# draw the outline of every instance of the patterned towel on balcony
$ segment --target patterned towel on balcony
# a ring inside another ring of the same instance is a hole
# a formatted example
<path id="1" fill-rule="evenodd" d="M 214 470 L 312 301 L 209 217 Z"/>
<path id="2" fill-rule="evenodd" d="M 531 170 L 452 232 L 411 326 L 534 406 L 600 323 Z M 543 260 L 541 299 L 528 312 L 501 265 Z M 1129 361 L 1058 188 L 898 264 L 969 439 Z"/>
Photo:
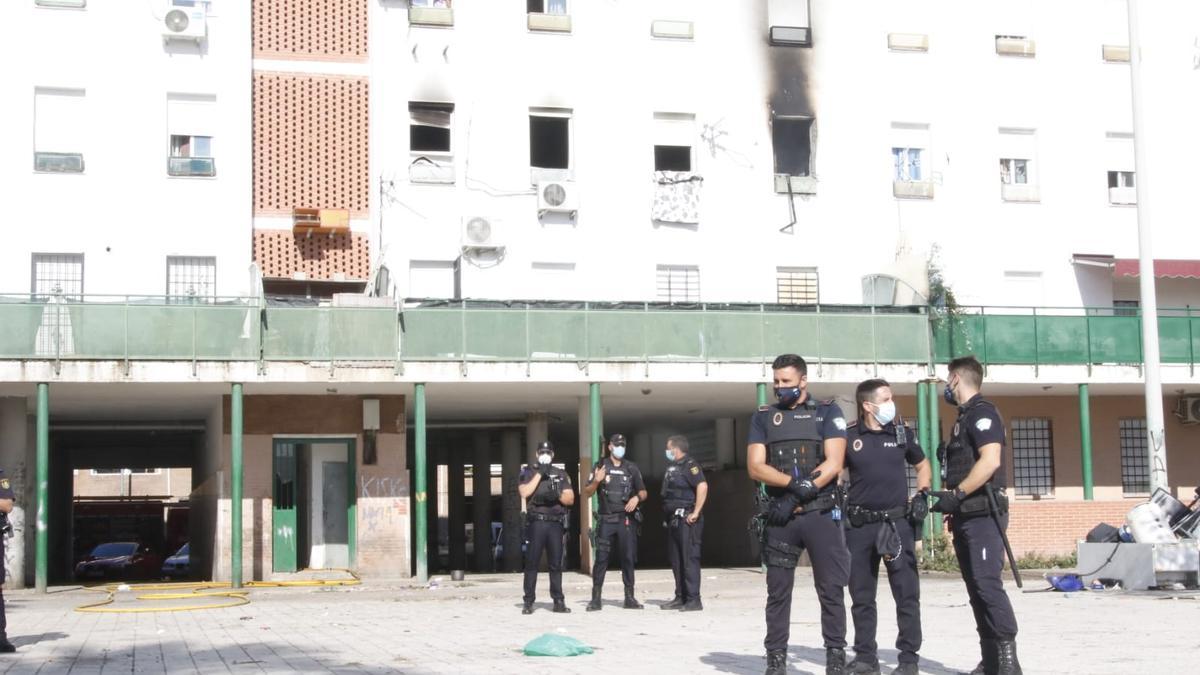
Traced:
<path id="1" fill-rule="evenodd" d="M 700 217 L 700 191 L 703 178 L 692 172 L 670 171 L 655 171 L 655 189 L 652 210 L 652 217 L 654 221 L 674 223 L 698 224 Z"/>

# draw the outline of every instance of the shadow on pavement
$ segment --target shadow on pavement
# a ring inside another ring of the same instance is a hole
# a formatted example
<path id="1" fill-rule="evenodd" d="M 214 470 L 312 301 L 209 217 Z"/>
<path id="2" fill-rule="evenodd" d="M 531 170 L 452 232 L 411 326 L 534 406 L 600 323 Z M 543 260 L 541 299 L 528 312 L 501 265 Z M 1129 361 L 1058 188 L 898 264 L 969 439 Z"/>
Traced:
<path id="1" fill-rule="evenodd" d="M 40 642 L 56 640 L 62 639 L 68 637 L 67 634 L 60 632 L 48 632 L 37 635 L 26 635 L 14 637 L 10 641 L 14 646 L 21 647 L 31 646 Z"/>
<path id="2" fill-rule="evenodd" d="M 766 667 L 765 654 L 737 654 L 725 652 L 713 652 L 700 657 L 701 663 L 719 672 L 743 674 L 747 675 L 761 673 Z M 825 648 L 797 647 L 790 647 L 787 673 L 797 675 L 815 675 L 822 670 L 825 662 Z M 921 673 L 927 675 L 959 675 L 960 671 L 939 662 L 922 657 L 919 667 Z M 898 654 L 897 650 L 881 650 L 879 654 L 882 672 L 886 673 L 896 666 Z M 800 663 L 819 666 L 817 671 L 804 670 L 796 666 Z M 853 649 L 848 649 L 847 654 L 847 662 L 853 658 Z"/>

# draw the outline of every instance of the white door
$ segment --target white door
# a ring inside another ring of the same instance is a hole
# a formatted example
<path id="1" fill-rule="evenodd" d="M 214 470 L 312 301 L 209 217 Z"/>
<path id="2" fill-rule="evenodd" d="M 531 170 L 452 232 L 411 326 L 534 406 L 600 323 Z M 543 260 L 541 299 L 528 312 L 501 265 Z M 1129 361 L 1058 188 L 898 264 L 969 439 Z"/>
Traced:
<path id="1" fill-rule="evenodd" d="M 310 492 L 312 503 L 310 511 L 310 536 L 311 548 L 308 567 L 315 569 L 349 567 L 348 524 L 348 482 L 347 449 L 344 443 L 316 443 L 311 446 L 310 459 Z"/>

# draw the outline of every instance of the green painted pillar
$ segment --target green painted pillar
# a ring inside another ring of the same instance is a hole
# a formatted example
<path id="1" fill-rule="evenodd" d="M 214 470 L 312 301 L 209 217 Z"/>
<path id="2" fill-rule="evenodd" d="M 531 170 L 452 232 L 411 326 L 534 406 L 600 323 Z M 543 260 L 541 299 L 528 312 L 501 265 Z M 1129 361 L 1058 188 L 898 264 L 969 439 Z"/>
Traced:
<path id="1" fill-rule="evenodd" d="M 1081 457 L 1083 492 L 1085 500 L 1093 500 L 1093 470 L 1090 415 L 1090 404 L 1088 384 L 1078 384 L 1079 394 L 1079 407 L 1081 446 Z"/>
<path id="2" fill-rule="evenodd" d="M 49 414 L 48 383 L 38 383 L 37 389 L 36 448 L 36 512 L 35 587 L 37 593 L 45 593 L 47 589 L 48 549 L 48 533 L 47 529 L 48 513 L 49 445 Z"/>
<path id="3" fill-rule="evenodd" d="M 242 588 L 243 550 L 243 528 L 242 508 L 243 492 L 243 385 L 235 382 L 232 386 L 231 406 L 231 588 Z"/>
<path id="4" fill-rule="evenodd" d="M 929 443 L 927 455 L 930 461 L 932 476 L 932 490 L 942 490 L 941 468 L 937 452 L 941 437 L 939 409 L 941 399 L 938 381 L 931 381 L 926 384 L 927 405 L 929 421 Z M 943 531 L 943 515 L 936 512 L 933 516 L 933 523 L 932 530 L 940 536 Z"/>
<path id="5" fill-rule="evenodd" d="M 600 460 L 603 433 L 602 404 L 599 383 L 591 383 L 589 387 L 590 421 L 590 433 L 589 452 L 591 465 L 595 466 Z M 591 505 L 594 513 L 598 507 L 598 494 L 593 494 Z"/>
<path id="6" fill-rule="evenodd" d="M 416 383 L 414 390 L 414 448 L 415 460 L 414 464 L 415 530 L 415 538 L 416 576 L 419 583 L 426 583 L 428 579 L 427 455 L 425 383 Z"/>
<path id="7" fill-rule="evenodd" d="M 928 456 L 930 447 L 931 429 L 930 421 L 928 411 L 928 401 L 925 382 L 918 382 L 916 386 L 916 393 L 918 416 L 918 442 Z"/>
<path id="8" fill-rule="evenodd" d="M 767 383 L 757 383 L 757 405 L 760 407 L 768 404 L 767 391 Z"/>

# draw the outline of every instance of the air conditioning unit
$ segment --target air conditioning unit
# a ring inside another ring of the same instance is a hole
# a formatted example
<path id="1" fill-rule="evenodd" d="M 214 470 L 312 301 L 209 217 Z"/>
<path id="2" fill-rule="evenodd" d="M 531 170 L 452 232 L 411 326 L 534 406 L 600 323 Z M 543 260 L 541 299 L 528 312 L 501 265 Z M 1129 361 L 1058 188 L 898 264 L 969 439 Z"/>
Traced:
<path id="1" fill-rule="evenodd" d="M 60 173 L 81 173 L 84 169 L 84 162 L 83 155 L 79 153 L 69 153 L 35 152 L 35 171 L 39 172 Z"/>
<path id="2" fill-rule="evenodd" d="M 177 39 L 199 41 L 205 39 L 207 18 L 205 5 L 198 2 L 176 3 L 168 3 L 168 8 L 164 17 L 163 40 Z"/>
<path id="3" fill-rule="evenodd" d="M 1188 425 L 1200 424 L 1200 396 L 1180 396 L 1175 413 L 1182 423 Z"/>
<path id="4" fill-rule="evenodd" d="M 461 245 L 464 250 L 475 249 L 501 249 L 505 247 L 499 235 L 500 229 L 495 221 L 486 217 L 474 216 L 463 218 L 461 237 Z"/>
<path id="5" fill-rule="evenodd" d="M 538 205 L 539 216 L 549 213 L 569 213 L 572 218 L 576 216 L 578 209 L 577 189 L 574 182 L 564 181 L 544 181 L 537 183 Z"/>

